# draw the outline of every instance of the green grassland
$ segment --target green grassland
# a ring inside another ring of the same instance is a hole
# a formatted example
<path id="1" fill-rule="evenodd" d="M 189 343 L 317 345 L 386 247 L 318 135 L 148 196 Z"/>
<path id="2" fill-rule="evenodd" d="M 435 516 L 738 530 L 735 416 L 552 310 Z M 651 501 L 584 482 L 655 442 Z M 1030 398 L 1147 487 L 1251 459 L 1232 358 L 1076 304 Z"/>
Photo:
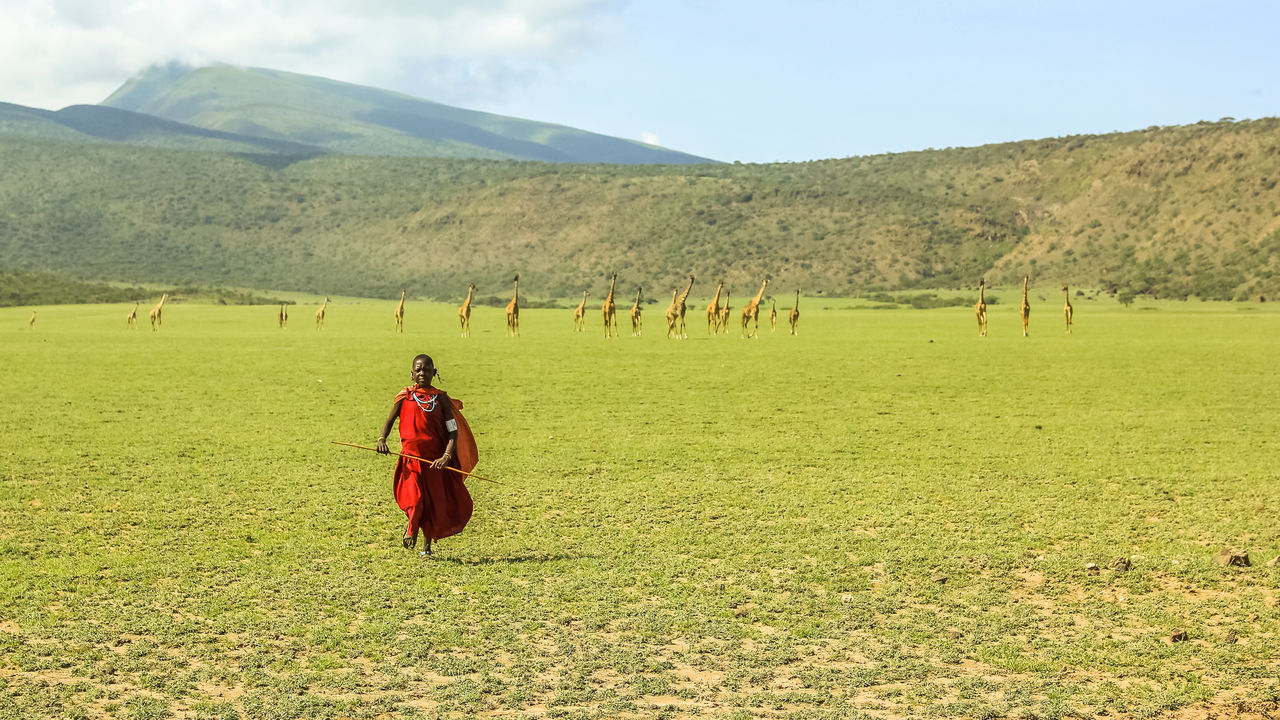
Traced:
<path id="1" fill-rule="evenodd" d="M 1067 336 L 1055 300 L 1034 304 L 1030 338 L 1022 338 L 1012 293 L 991 307 L 990 337 L 978 339 L 971 308 L 873 310 L 874 302 L 803 298 L 800 331 L 710 337 L 692 299 L 689 340 L 668 340 L 653 307 L 644 336 L 604 340 L 594 302 L 587 333 L 574 334 L 567 309 L 525 310 L 521 338 L 506 338 L 500 308 L 476 307 L 471 339 L 458 339 L 454 305 L 408 303 L 405 335 L 392 332 L 392 303 L 333 298 L 323 332 L 312 329 L 313 299 L 294 306 L 289 328 L 277 329 L 274 307 L 171 306 L 160 332 L 124 329 L 125 304 L 43 307 L 29 330 L 30 307 L 0 310 L 0 717 L 240 718 L 621 717 L 1150 717 L 1204 713 L 1274 716 L 1280 696 L 1280 569 L 1266 563 L 1280 554 L 1280 385 L 1275 380 L 1280 314 L 1272 305 L 1076 299 L 1076 332 Z M 371 444 L 416 352 L 429 351 L 478 435 L 482 473 L 504 484 L 470 483 L 477 510 L 470 525 L 425 562 L 399 548 L 403 517 L 390 498 L 390 460 L 329 444 L 330 439 Z M 1219 567 L 1212 558 L 1227 547 L 1249 552 L 1251 567 Z M 1128 573 L 1108 569 L 1118 555 L 1131 559 Z"/>

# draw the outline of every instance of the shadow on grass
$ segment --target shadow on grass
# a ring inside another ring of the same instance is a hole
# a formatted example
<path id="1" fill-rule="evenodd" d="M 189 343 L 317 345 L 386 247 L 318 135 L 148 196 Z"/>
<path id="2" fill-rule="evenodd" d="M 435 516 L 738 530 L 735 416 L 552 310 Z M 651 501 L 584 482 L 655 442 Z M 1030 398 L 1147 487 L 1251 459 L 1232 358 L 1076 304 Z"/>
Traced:
<path id="1" fill-rule="evenodd" d="M 433 562 L 447 562 L 461 565 L 474 566 L 480 566 L 502 564 L 539 563 L 569 560 L 576 560 L 599 557 L 593 554 L 530 553 L 501 557 L 456 557 L 444 555 L 434 555 Z"/>

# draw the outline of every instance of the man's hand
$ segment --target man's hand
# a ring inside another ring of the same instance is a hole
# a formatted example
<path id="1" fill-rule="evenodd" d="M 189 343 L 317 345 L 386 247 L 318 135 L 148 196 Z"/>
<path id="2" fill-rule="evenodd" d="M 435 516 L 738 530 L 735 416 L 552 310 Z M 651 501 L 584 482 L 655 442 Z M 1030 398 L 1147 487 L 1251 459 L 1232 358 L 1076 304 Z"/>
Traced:
<path id="1" fill-rule="evenodd" d="M 386 438 L 379 438 L 377 444 L 376 449 L 378 453 L 383 454 L 389 454 L 389 449 L 386 443 Z"/>
<path id="2" fill-rule="evenodd" d="M 442 469 L 446 467 L 451 457 L 450 453 L 446 452 L 439 458 L 432 463 L 432 469 Z"/>

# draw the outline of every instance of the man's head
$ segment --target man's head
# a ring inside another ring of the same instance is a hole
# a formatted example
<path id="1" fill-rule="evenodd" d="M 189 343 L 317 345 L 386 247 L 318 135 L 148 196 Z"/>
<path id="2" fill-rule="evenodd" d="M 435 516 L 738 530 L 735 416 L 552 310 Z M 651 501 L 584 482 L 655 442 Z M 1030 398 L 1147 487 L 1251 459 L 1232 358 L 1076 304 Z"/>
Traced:
<path id="1" fill-rule="evenodd" d="M 423 387 L 428 387 L 433 379 L 437 374 L 431 357 L 425 354 L 418 354 L 413 360 L 411 368 L 411 379 L 416 386 Z"/>

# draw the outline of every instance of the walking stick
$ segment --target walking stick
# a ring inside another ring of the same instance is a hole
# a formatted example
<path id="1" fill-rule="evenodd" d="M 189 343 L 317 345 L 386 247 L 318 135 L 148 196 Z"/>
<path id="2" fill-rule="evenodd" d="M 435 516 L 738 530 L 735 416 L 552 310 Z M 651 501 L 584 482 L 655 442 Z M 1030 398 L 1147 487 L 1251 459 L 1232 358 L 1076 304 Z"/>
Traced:
<path id="1" fill-rule="evenodd" d="M 453 467 L 445 466 L 446 469 L 465 476 L 475 478 L 496 484 L 503 484 L 503 483 L 474 473 L 470 473 Z M 336 441 L 330 443 L 339 445 L 377 452 L 377 448 Z M 389 451 L 390 454 L 416 460 L 430 464 L 434 462 L 414 455 Z"/>

